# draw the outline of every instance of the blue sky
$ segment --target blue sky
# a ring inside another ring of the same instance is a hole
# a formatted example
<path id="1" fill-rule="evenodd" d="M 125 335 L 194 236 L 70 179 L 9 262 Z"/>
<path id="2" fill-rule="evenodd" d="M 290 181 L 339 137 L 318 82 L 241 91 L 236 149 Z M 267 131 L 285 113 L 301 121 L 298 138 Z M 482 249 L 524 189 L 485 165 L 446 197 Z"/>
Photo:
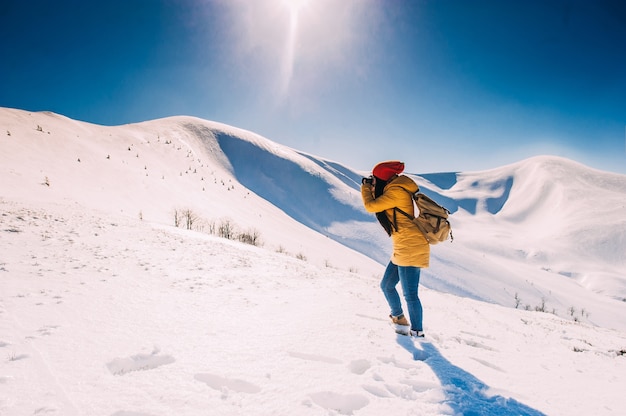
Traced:
<path id="1" fill-rule="evenodd" d="M 116 125 L 176 115 L 191 115 L 251 130 L 277 142 L 360 169 L 370 169 L 378 160 L 399 159 L 406 161 L 408 171 L 419 173 L 481 170 L 496 167 L 542 153 L 567 157 L 600 169 L 626 174 L 626 8 L 621 1 L 383 0 L 178 0 L 36 1 L 4 0 L 0 5 L 0 106 L 36 111 L 47 110 L 97 124 Z"/>

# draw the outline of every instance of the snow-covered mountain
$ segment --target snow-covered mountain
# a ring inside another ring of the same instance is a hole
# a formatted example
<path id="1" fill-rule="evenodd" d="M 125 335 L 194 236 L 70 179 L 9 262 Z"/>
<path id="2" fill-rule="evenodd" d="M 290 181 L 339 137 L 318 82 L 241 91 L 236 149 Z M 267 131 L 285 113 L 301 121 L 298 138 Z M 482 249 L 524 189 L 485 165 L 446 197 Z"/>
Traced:
<path id="1" fill-rule="evenodd" d="M 439 414 L 621 414 L 626 405 L 620 380 L 626 368 L 626 176 L 593 170 L 563 158 L 539 157 L 485 172 L 424 174 L 408 166 L 423 190 L 453 211 L 454 242 L 433 246 L 432 266 L 422 274 L 426 340 L 420 343 L 393 334 L 386 321 L 387 309 L 377 284 L 391 248 L 385 233 L 361 207 L 358 184 L 364 172 L 283 146 L 250 132 L 197 118 L 176 117 L 116 127 L 97 126 L 53 114 L 0 108 L 0 359 L 0 415 L 43 414 L 136 416 L 218 414 L 222 415 Z M 234 235 L 259 237 L 256 246 L 216 236 L 222 227 Z"/>
<path id="2" fill-rule="evenodd" d="M 18 110 L 3 109 L 0 114 L 3 136 L 1 152 L 2 197 L 23 200 L 65 202 L 169 225 L 174 225 L 175 213 L 190 210 L 196 218 L 194 229 L 217 227 L 224 221 L 241 232 L 257 231 L 266 248 L 300 254 L 316 264 L 328 264 L 327 250 L 343 253 L 333 266 L 347 269 L 359 266 L 365 271 L 378 270 L 379 265 L 313 231 L 308 227 L 322 228 L 323 218 L 334 220 L 336 209 L 344 211 L 343 218 L 349 218 L 348 212 L 354 212 L 355 218 L 368 219 L 358 207 L 359 201 L 355 192 L 344 186 L 343 182 L 308 158 L 252 133 L 216 123 L 188 117 L 177 117 L 125 126 L 105 127 L 75 121 L 53 113 L 30 113 Z"/>
<path id="3" fill-rule="evenodd" d="M 164 224 L 174 225 L 175 213 L 190 210 L 196 218 L 194 228 L 216 228 L 224 221 L 243 232 L 257 232 L 266 248 L 294 253 L 316 264 L 376 274 L 389 258 L 390 243 L 372 216 L 363 211 L 358 188 L 361 176 L 368 173 L 286 147 L 253 133 L 214 122 L 188 117 L 174 117 L 125 126 L 106 127 L 75 121 L 53 113 L 34 113 L 2 108 L 0 122 L 6 134 L 1 141 L 2 197 L 22 200 L 67 202 Z M 434 246 L 432 265 L 423 278 L 425 287 L 512 307 L 544 308 L 561 316 L 572 316 L 603 326 L 626 329 L 626 217 L 626 175 L 597 171 L 566 159 L 543 156 L 485 172 L 421 174 L 412 175 L 424 191 L 451 210 L 455 242 Z M 342 253 L 331 260 L 330 251 Z"/>

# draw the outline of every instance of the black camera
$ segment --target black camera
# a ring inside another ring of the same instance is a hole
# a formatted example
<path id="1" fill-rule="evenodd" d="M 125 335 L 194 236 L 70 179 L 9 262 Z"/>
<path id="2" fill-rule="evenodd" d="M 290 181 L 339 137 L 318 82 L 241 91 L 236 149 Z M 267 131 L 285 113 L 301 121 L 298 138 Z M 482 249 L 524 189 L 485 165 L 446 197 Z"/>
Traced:
<path id="1" fill-rule="evenodd" d="M 373 183 L 373 176 L 370 176 L 366 178 L 362 178 L 362 184 L 368 183 L 366 184 L 372 185 Z"/>

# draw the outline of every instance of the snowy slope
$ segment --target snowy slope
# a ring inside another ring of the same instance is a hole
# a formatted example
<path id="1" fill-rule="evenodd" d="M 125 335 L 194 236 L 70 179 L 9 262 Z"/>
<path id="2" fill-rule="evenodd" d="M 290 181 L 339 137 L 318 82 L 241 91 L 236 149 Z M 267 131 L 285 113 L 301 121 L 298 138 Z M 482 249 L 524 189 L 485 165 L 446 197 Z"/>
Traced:
<path id="1" fill-rule="evenodd" d="M 237 180 L 231 162 L 220 146 L 224 137 L 240 137 L 240 141 L 248 143 L 249 138 L 263 144 L 266 150 L 300 159 L 304 188 L 308 182 L 339 182 L 305 157 L 246 131 L 189 117 L 178 117 L 125 126 L 105 127 L 79 122 L 51 113 L 30 113 L 18 110 L 0 109 L 0 125 L 7 134 L 0 136 L 0 176 L 2 180 L 0 195 L 5 198 L 32 201 L 60 201 L 165 224 L 174 224 L 176 211 L 190 210 L 198 220 L 193 228 L 209 229 L 227 222 L 241 233 L 258 231 L 263 245 L 270 250 L 284 251 L 304 257 L 317 264 L 350 269 L 360 268 L 364 273 L 379 272 L 381 265 L 338 244 L 287 215 L 289 208 L 279 207 L 256 194 Z M 348 209 L 363 214 L 357 208 L 358 194 L 354 190 L 342 198 L 351 204 Z M 274 179 L 274 189 L 292 180 L 288 176 Z M 256 166 L 264 153 L 259 151 L 260 156 L 248 155 L 250 166 Z M 299 204 L 307 204 L 316 194 L 306 198 L 292 197 Z M 327 254 L 329 249 L 338 254 L 331 262 Z M 339 202 L 334 204 L 326 200 L 328 207 L 347 206 Z"/>
<path id="2" fill-rule="evenodd" d="M 521 300 L 520 307 L 544 308 L 548 311 L 605 326 L 624 329 L 626 322 L 626 176 L 594 170 L 569 160 L 553 157 L 538 157 L 489 171 L 457 174 L 453 180 L 448 176 L 445 190 L 432 185 L 449 207 L 454 210 L 455 244 L 435 247 L 433 265 L 430 270 L 430 287 L 504 305 L 514 305 L 516 297 Z"/>
<path id="3" fill-rule="evenodd" d="M 626 406 L 621 380 L 626 368 L 624 265 L 625 177 L 592 170 L 567 160 L 543 156 L 485 172 L 412 175 L 425 191 L 453 210 L 454 243 L 433 247 L 433 266 L 422 274 L 426 340 L 419 342 L 395 335 L 387 323 L 387 309 L 377 284 L 390 244 L 374 220 L 361 210 L 357 183 L 363 172 L 285 147 L 250 132 L 196 118 L 177 117 L 117 127 L 98 126 L 51 114 L 0 108 L 0 310 L 0 415 L 36 414 L 142 416 L 215 414 L 224 415 L 412 415 L 492 414 L 619 415 Z M 215 236 L 209 231 L 228 220 L 241 233 L 258 230 L 262 244 L 254 246 Z M 174 213 L 187 210 L 195 213 L 193 230 L 174 226 Z M 533 311 L 545 301 L 545 313 Z"/>
<path id="4" fill-rule="evenodd" d="M 621 415 L 626 405 L 622 381 L 626 366 L 626 333 L 562 319 L 551 314 L 512 309 L 426 289 L 422 290 L 427 338 L 421 342 L 395 335 L 385 319 L 387 312 L 375 279 L 367 275 L 318 266 L 285 254 L 196 232 L 73 205 L 44 202 L 14 202 L 2 200 L 0 222 L 0 415 L 45 415 L 163 416 L 168 415 L 449 415 L 472 414 L 507 415 Z"/>
<path id="5" fill-rule="evenodd" d="M 362 210 L 357 184 L 363 172 L 280 145 L 251 132 L 197 118 L 176 117 L 123 126 L 105 127 L 76 121 L 51 113 L 35 113 L 1 108 L 0 153 L 1 196 L 9 200 L 63 202 L 167 225 L 174 224 L 174 213 L 189 210 L 198 218 L 193 228 L 206 231 L 227 222 L 243 233 L 257 231 L 264 248 L 305 258 L 316 265 L 357 271 L 370 276 L 378 276 L 389 256 L 390 242 L 372 217 Z M 434 247 L 431 265 L 421 280 L 425 287 L 512 307 L 547 310 L 561 316 L 612 328 L 626 328 L 626 176 L 597 171 L 568 160 L 552 157 L 537 157 L 485 172 L 445 173 L 412 175 L 424 191 L 451 209 L 455 241 Z"/>

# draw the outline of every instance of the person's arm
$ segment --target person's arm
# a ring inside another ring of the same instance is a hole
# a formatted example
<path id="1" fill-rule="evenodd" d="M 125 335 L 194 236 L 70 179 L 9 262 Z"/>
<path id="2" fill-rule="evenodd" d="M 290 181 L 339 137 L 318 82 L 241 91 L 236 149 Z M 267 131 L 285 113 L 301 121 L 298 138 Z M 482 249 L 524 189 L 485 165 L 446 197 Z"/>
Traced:
<path id="1" fill-rule="evenodd" d="M 362 184 L 361 191 L 364 206 L 367 212 L 375 213 L 396 207 L 397 205 L 397 201 L 402 197 L 404 192 L 401 188 L 393 186 L 388 188 L 382 195 L 375 199 L 372 192 L 372 187 L 368 184 Z"/>

